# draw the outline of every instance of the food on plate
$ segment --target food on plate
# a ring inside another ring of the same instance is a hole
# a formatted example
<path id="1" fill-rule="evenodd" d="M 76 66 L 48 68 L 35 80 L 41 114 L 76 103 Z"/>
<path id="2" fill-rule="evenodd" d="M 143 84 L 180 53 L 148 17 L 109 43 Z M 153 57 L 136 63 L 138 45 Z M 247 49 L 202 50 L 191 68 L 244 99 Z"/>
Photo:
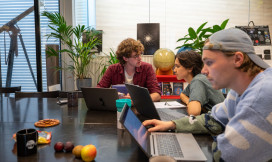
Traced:
<path id="1" fill-rule="evenodd" d="M 44 120 L 39 120 L 37 123 L 36 121 L 34 125 L 37 127 L 49 127 L 54 126 L 60 124 L 60 121 L 56 119 L 42 119 Z"/>

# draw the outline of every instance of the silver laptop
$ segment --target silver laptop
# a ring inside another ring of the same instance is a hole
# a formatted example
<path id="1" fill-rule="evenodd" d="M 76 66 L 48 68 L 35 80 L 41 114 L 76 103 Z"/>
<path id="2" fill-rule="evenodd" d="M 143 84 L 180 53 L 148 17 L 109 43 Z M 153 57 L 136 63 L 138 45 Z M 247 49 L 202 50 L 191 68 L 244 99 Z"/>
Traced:
<path id="1" fill-rule="evenodd" d="M 139 113 L 147 118 L 152 119 L 157 119 L 165 121 L 168 121 L 178 119 L 187 115 L 181 112 L 183 110 L 177 109 L 172 109 L 166 108 L 156 109 L 156 108 L 150 96 L 149 92 L 147 88 L 141 87 L 137 85 L 127 84 L 125 84 L 128 91 L 130 95 L 134 105 Z"/>
<path id="2" fill-rule="evenodd" d="M 180 133 L 158 132 L 148 132 L 146 128 L 142 124 L 131 109 L 125 104 L 120 116 L 119 120 L 128 131 L 130 135 L 134 138 L 139 146 L 149 158 L 153 156 L 166 155 L 170 156 L 174 158 L 178 161 L 205 161 L 207 160 L 205 156 L 191 133 Z"/>
<path id="3" fill-rule="evenodd" d="M 116 105 L 116 100 L 119 99 L 118 96 L 117 90 L 113 88 L 98 88 L 82 87 L 81 90 L 87 106 L 89 110 L 100 110 L 115 111 L 117 110 Z"/>

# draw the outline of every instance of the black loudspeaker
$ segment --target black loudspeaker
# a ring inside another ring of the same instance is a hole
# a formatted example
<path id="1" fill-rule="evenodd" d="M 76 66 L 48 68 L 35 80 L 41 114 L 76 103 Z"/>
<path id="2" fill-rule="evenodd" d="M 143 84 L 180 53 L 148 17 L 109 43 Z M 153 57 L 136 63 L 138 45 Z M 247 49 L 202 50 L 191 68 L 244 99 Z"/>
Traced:
<path id="1" fill-rule="evenodd" d="M 160 47 L 160 24 L 158 23 L 140 23 L 142 24 L 137 24 L 137 40 L 140 40 L 142 44 L 143 44 L 145 49 L 144 51 L 144 55 L 153 55 Z"/>

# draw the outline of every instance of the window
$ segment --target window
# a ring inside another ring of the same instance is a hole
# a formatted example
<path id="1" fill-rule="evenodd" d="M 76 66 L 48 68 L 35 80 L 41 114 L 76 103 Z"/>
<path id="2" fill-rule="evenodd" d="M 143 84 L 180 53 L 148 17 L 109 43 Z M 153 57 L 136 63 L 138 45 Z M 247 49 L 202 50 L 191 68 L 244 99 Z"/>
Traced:
<path id="1" fill-rule="evenodd" d="M 32 8 L 31 8 L 34 4 L 34 0 L 0 0 L 1 5 L 0 6 L 0 58 L 1 68 L 0 83 L 3 87 L 8 86 L 22 86 L 22 91 L 37 91 L 35 84 L 37 81 L 36 56 L 35 27 L 34 13 Z M 46 91 L 47 89 L 45 54 L 45 43 L 56 42 L 53 40 L 46 40 L 43 31 L 50 31 L 43 29 L 48 29 L 47 22 L 45 18 L 41 17 L 40 20 L 41 31 L 42 51 L 42 69 L 43 87 L 43 91 Z M 59 11 L 59 0 L 40 0 L 40 12 L 42 12 L 46 9 L 48 11 Z M 14 60 L 10 59 L 10 63 L 8 63 L 8 55 L 14 56 Z M 16 17 L 18 18 L 16 23 L 8 23 Z M 4 25 L 8 25 L 9 29 L 5 31 L 3 28 Z M 11 34 L 16 34 L 12 39 Z M 14 45 L 13 48 L 10 49 L 10 45 Z M 6 74 L 8 71 L 12 72 L 8 75 Z M 27 63 L 28 59 L 30 64 Z M 25 53 L 23 47 L 25 47 Z M 11 32 L 16 31 L 18 32 Z"/>
<path id="2" fill-rule="evenodd" d="M 93 28 L 96 28 L 96 21 L 95 14 L 96 12 L 95 7 L 96 3 L 95 0 L 75 0 L 75 25 L 79 25 L 78 24 L 89 26 Z"/>

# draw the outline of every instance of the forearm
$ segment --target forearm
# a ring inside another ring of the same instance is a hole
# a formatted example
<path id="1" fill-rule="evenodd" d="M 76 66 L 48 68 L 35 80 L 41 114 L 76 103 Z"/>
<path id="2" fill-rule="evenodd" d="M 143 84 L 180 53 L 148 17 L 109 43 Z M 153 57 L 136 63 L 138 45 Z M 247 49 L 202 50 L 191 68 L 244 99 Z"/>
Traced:
<path id="1" fill-rule="evenodd" d="M 195 116 L 200 115 L 201 111 L 201 106 L 200 102 L 196 101 L 191 101 L 190 103 L 189 98 L 188 96 L 187 96 L 183 93 L 181 93 L 180 96 L 181 101 L 187 105 L 187 109 L 188 115 L 193 115 Z"/>
<path id="2" fill-rule="evenodd" d="M 181 93 L 180 96 L 181 101 L 187 105 L 189 102 L 189 97 L 187 96 L 183 93 Z"/>
<path id="3" fill-rule="evenodd" d="M 197 117 L 192 116 L 184 117 L 180 119 L 176 120 L 174 120 L 172 121 L 176 124 L 176 128 L 175 131 L 178 132 L 193 133 L 197 134 L 202 133 L 208 133 L 208 131 L 205 126 L 205 119 L 204 115 L 200 115 L 202 116 L 195 116 Z"/>
<path id="4" fill-rule="evenodd" d="M 160 94 L 156 93 L 151 93 L 150 95 L 153 102 L 157 102 L 160 101 L 161 97 Z"/>
<path id="5" fill-rule="evenodd" d="M 196 101 L 192 101 L 187 104 L 187 109 L 188 115 L 192 115 L 196 116 L 201 114 L 201 106 L 200 102 Z"/>
<path id="6" fill-rule="evenodd" d="M 177 120 L 173 120 L 174 123 L 175 121 L 176 127 L 176 132 L 181 132 L 196 133 L 194 134 L 201 133 L 209 133 L 212 135 L 217 135 L 223 132 L 224 130 L 223 126 L 219 123 L 208 113 L 207 113 L 205 114 L 204 114 L 196 116 L 190 116 L 182 118 Z"/>

